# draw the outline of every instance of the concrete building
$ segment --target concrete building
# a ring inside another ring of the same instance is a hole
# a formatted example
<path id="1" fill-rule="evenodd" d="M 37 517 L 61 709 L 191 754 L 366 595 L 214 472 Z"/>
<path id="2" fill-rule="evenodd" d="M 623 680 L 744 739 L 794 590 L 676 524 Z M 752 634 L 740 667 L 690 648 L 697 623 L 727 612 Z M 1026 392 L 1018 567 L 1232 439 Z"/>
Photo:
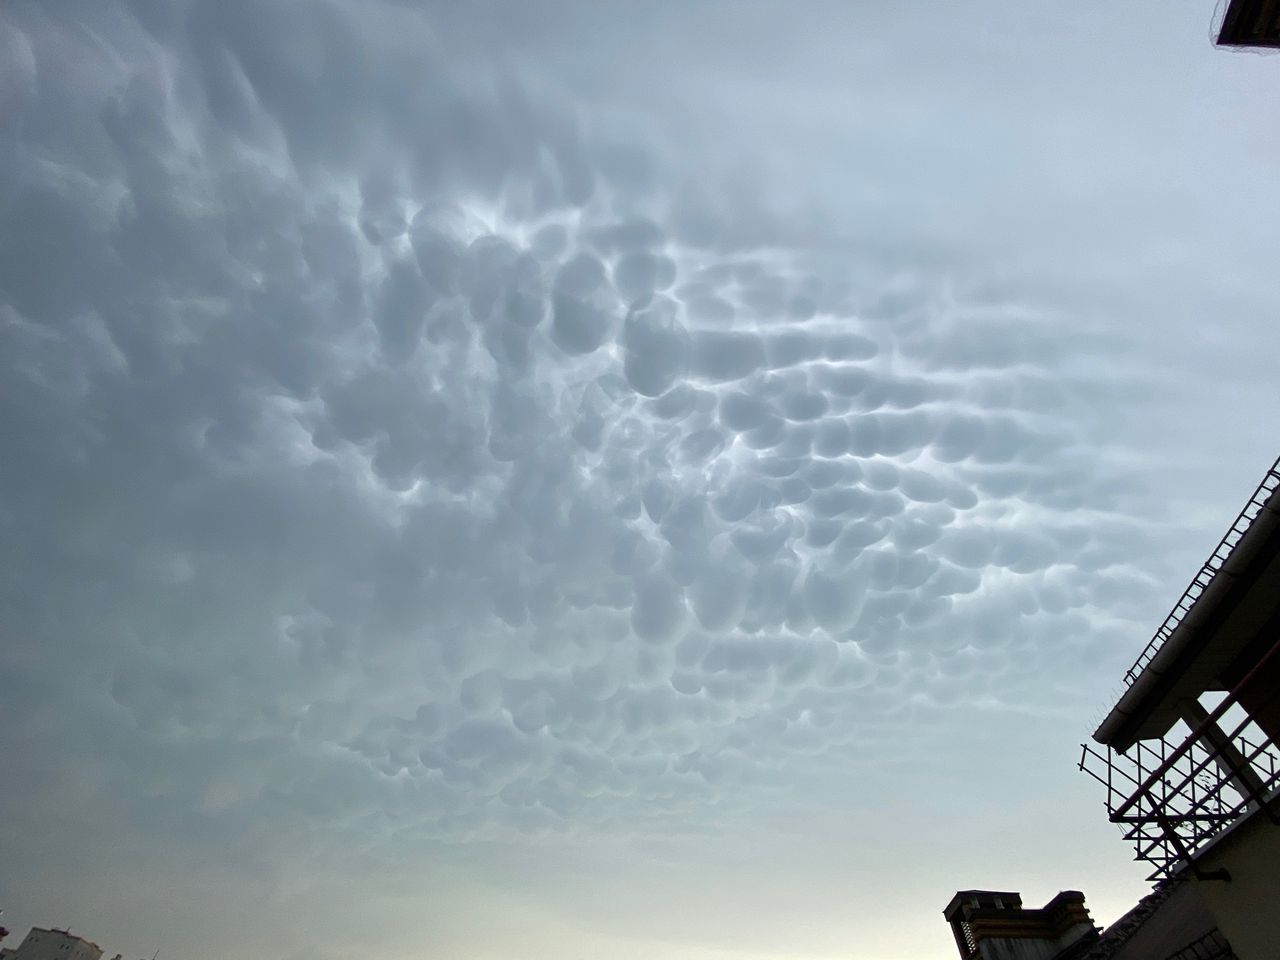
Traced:
<path id="1" fill-rule="evenodd" d="M 72 934 L 67 930 L 48 929 L 33 927 L 19 946 L 12 953 L 12 960 L 101 960 L 103 950 L 97 944 Z"/>
<path id="2" fill-rule="evenodd" d="M 1217 40 L 1218 44 L 1223 46 L 1280 48 L 1280 0 L 1232 0 L 1225 12 Z"/>
<path id="3" fill-rule="evenodd" d="M 1016 892 L 959 891 L 944 910 L 962 960 L 1280 960 L 1280 463 L 1277 459 L 1124 678 L 1123 693 L 1094 733 L 1095 744 L 1084 745 L 1080 767 L 1104 785 L 1109 819 L 1120 825 L 1138 860 L 1152 866 L 1153 891 L 1123 917 L 1099 933 L 1089 919 L 1082 893 L 1064 891 L 1039 910 L 1025 910 Z"/>
<path id="4" fill-rule="evenodd" d="M 1137 859 L 1154 867 L 1150 878 L 1185 887 L 1184 900 L 1197 899 L 1218 934 L 1241 960 L 1273 960 L 1280 955 L 1280 463 L 1274 463 L 1226 534 L 1124 678 L 1124 692 L 1093 735 L 1098 746 L 1085 745 L 1080 766 L 1105 786 L 1110 820 L 1122 826 Z"/>
<path id="5" fill-rule="evenodd" d="M 1023 909 L 1020 895 L 1016 892 L 969 890 L 958 892 L 943 911 L 963 960 L 1080 960 L 1099 937 L 1099 932 L 1090 917 L 1084 901 L 1084 895 L 1078 891 L 1062 891 L 1040 909 Z"/>
<path id="6" fill-rule="evenodd" d="M 1226 940 L 1217 929 L 1215 920 L 1193 889 L 1184 884 L 1163 883 L 1103 932 L 1096 942 L 1076 960 L 1231 960 L 1234 956 Z"/>

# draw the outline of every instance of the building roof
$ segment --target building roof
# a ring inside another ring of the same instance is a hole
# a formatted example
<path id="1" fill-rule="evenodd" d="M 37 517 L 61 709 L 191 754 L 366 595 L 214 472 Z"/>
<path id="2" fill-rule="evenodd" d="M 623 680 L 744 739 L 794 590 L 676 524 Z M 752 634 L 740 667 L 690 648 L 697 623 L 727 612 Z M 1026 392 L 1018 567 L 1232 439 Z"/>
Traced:
<path id="1" fill-rule="evenodd" d="M 100 945 L 84 937 L 71 933 L 69 929 L 51 928 L 44 928 L 33 926 L 29 932 L 39 932 L 53 934 L 79 941 L 101 951 Z"/>
<path id="2" fill-rule="evenodd" d="M 983 890 L 972 889 L 957 892 L 944 909 L 944 918 L 949 921 L 953 919 L 962 912 L 963 907 L 972 903 L 975 898 L 982 903 L 986 903 L 998 897 L 1004 905 L 1011 908 L 1019 908 L 1023 904 L 1019 892 Z"/>
<path id="3" fill-rule="evenodd" d="M 1254 648 L 1261 637 L 1280 632 L 1280 459 L 1270 469 L 1234 523 L 1125 678 L 1129 687 L 1095 732 L 1094 740 L 1123 752 L 1137 741 L 1162 737 L 1180 718 L 1180 703 L 1207 691 L 1230 689 L 1234 663 Z"/>
<path id="4" fill-rule="evenodd" d="M 1081 956 L 1079 960 L 1108 960 L 1151 918 L 1168 898 L 1172 890 L 1172 883 L 1164 882 L 1156 885 L 1152 892 L 1141 899 L 1134 907 L 1104 930 L 1099 938 L 1088 951 Z"/>
<path id="5" fill-rule="evenodd" d="M 1280 0 L 1232 0 L 1226 12 L 1217 41 L 1218 45 L 1237 46 L 1280 47 Z"/>
<path id="6" fill-rule="evenodd" d="M 1061 955 L 1053 960 L 1151 960 L 1158 957 L 1167 960 L 1236 960 L 1229 943 L 1216 926 L 1216 919 L 1206 908 L 1198 893 L 1185 883 L 1164 880 L 1129 911 L 1104 930 L 1098 938 L 1076 953 Z"/>
<path id="7" fill-rule="evenodd" d="M 1074 960 L 1085 944 L 1095 941 L 1099 933 L 1089 914 L 1083 893 L 1076 890 L 1061 891 L 1041 908 L 1029 909 L 1022 906 L 1022 897 L 1016 892 L 981 890 L 958 891 L 944 910 L 944 916 L 951 926 L 962 956 L 975 956 L 981 943 L 995 943 L 997 950 L 1004 950 L 1011 943 L 1034 944 L 1041 956 L 1046 946 L 1058 947 L 1050 960 Z"/>

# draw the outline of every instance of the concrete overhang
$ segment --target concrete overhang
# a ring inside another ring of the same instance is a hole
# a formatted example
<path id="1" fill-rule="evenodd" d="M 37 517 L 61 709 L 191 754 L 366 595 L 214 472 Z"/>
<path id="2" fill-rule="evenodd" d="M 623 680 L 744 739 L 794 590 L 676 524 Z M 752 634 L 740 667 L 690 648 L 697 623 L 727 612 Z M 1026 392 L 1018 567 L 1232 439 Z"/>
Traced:
<path id="1" fill-rule="evenodd" d="M 1275 629 L 1280 616 L 1280 489 L 1272 494 L 1211 581 L 1207 585 L 1175 629 L 1096 730 L 1093 739 L 1123 753 L 1137 741 L 1164 737 L 1181 716 L 1183 702 L 1207 692 L 1227 689 L 1232 665 L 1264 632 Z"/>
<path id="2" fill-rule="evenodd" d="M 1224 17 L 1217 41 L 1222 46 L 1280 47 L 1280 0 L 1231 0 Z"/>

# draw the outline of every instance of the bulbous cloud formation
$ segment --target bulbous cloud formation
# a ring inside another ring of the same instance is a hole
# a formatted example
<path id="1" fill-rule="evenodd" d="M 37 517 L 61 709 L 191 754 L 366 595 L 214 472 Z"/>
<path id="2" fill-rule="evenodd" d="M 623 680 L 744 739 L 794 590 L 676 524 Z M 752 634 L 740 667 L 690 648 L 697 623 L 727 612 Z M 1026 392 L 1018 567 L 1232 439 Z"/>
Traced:
<path id="1" fill-rule="evenodd" d="M 56 767 L 75 768 L 84 804 L 127 796 L 152 831 L 192 831 L 252 845 L 326 841 L 361 845 L 568 830 L 640 831 L 756 804 L 787 790 L 788 773 L 935 724 L 965 705 L 1035 710 L 1055 701 L 1046 658 L 1088 658 L 1152 587 L 1132 561 L 1146 529 L 1107 516 L 1126 496 L 1077 413 L 1106 385 L 1073 359 L 1092 342 L 1045 305 L 863 254 L 817 220 L 671 162 L 554 93 L 449 54 L 422 13 L 388 4 L 215 2 L 4 6 L 1 25 L 0 402 L 5 695 L 0 742 L 32 780 L 31 804 Z"/>

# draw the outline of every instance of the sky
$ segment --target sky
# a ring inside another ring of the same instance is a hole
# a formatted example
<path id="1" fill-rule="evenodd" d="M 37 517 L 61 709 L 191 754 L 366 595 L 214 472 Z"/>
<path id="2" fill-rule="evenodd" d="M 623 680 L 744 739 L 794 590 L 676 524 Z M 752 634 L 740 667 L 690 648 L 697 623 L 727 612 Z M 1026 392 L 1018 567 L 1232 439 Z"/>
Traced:
<path id="1" fill-rule="evenodd" d="M 1061 4 L 718 0 L 399 2 L 376 0 L 11 0 L 0 8 L 0 900 L 8 927 L 67 926 L 128 957 L 415 960 L 931 960 L 955 950 L 939 911 L 958 888 L 1018 889 L 1029 904 L 1077 887 L 1106 924 L 1144 893 L 1143 874 L 1075 762 L 1129 665 L 1277 453 L 1276 123 L 1280 60 L 1214 49 L 1210 0 Z"/>

